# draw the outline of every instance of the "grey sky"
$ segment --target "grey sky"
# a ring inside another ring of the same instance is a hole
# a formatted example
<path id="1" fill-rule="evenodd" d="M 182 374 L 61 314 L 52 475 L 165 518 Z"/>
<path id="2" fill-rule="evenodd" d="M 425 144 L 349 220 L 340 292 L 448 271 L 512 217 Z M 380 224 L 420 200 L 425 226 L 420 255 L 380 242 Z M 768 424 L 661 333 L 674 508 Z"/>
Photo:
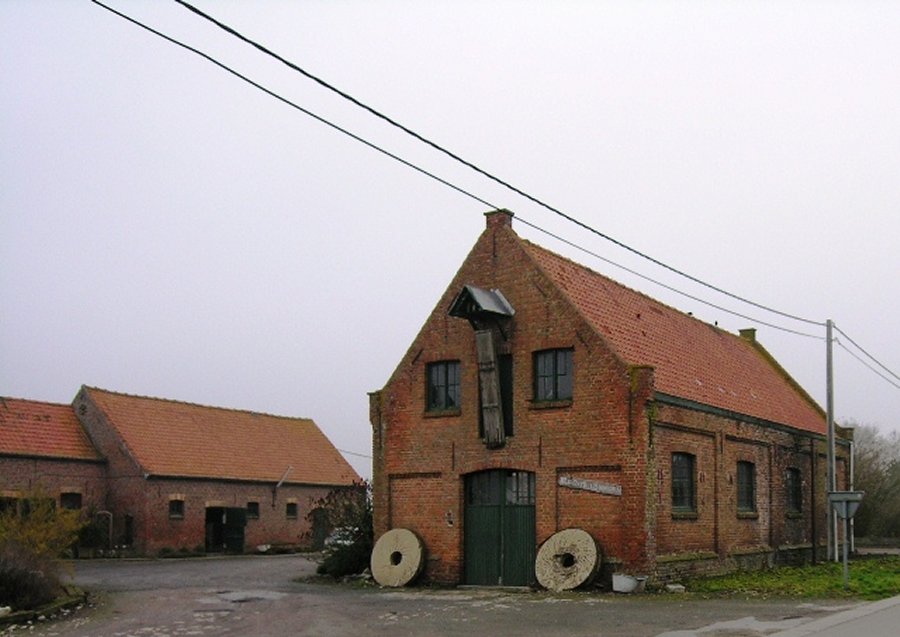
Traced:
<path id="1" fill-rule="evenodd" d="M 68 403 L 82 383 L 123 392 L 313 418 L 340 449 L 369 454 L 368 392 L 384 384 L 484 226 L 484 206 L 397 164 L 89 2 L 6 1 L 0 11 L 0 395 Z M 600 230 L 664 262 L 759 303 L 819 321 L 830 319 L 895 373 L 900 373 L 900 332 L 897 328 L 900 214 L 900 3 L 876 2 L 495 2 L 197 2 L 198 6 L 300 65 L 481 166 Z M 109 2 L 120 10 L 205 51 L 301 105 L 543 228 L 673 286 L 752 317 L 824 337 L 824 331 L 724 299 L 630 255 L 409 139 L 171 2 Z M 756 325 L 759 339 L 821 404 L 825 402 L 825 341 L 793 336 L 683 298 L 517 224 L 518 233 L 731 332 Z M 897 430 L 900 393 L 836 347 L 836 416 Z M 355 468 L 369 476 L 368 460 L 350 456 Z"/>

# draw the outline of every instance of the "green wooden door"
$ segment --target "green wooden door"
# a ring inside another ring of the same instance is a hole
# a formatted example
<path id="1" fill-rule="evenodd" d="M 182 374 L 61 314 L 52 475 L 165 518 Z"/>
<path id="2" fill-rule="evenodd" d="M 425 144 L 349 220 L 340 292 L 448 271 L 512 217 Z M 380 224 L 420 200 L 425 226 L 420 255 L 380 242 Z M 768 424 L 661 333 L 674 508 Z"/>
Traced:
<path id="1" fill-rule="evenodd" d="M 521 586 L 530 584 L 534 578 L 535 534 L 534 473 L 506 470 L 492 470 L 466 476 L 466 498 L 464 528 L 464 579 L 467 584 Z"/>

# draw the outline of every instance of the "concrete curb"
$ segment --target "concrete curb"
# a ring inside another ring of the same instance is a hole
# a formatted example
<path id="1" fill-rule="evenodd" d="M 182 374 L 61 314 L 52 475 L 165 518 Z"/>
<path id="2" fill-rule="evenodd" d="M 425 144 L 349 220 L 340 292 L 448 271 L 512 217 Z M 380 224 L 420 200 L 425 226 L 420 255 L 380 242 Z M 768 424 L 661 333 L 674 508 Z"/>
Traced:
<path id="1" fill-rule="evenodd" d="M 875 602 L 863 604 L 857 607 L 844 611 L 783 631 L 772 634 L 768 637 L 805 637 L 819 632 L 895 606 L 900 605 L 900 595 Z"/>
<path id="2" fill-rule="evenodd" d="M 0 618 L 0 628 L 16 624 L 26 624 L 30 621 L 37 621 L 40 616 L 52 616 L 64 610 L 70 610 L 80 605 L 87 603 L 88 597 L 87 593 L 74 587 L 68 586 L 65 595 L 37 609 L 29 610 L 22 610 L 13 612 Z"/>

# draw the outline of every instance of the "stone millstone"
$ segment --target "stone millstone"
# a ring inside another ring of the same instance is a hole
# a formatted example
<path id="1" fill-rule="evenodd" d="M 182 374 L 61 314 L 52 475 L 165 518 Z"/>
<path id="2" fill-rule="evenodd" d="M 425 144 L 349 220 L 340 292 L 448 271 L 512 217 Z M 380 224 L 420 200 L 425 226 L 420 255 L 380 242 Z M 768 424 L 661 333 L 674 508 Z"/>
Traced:
<path id="1" fill-rule="evenodd" d="M 597 544 L 591 535 L 582 529 L 572 528 L 557 532 L 543 543 L 538 551 L 535 563 L 535 572 L 538 582 L 544 587 L 553 591 L 562 591 L 574 589 L 580 586 L 589 584 L 594 578 L 599 570 L 601 559 Z"/>
<path id="2" fill-rule="evenodd" d="M 391 587 L 402 587 L 412 582 L 421 572 L 425 564 L 424 546 L 420 539 L 410 529 L 396 528 L 388 531 L 379 538 L 373 549 L 370 562 L 372 575 L 379 585 Z"/>

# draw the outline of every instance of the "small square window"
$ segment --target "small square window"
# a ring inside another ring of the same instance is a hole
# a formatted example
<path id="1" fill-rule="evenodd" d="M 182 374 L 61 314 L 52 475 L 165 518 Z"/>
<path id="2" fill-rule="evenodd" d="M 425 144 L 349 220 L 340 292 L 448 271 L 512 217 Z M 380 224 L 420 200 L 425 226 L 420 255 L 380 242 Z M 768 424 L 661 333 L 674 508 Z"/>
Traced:
<path id="1" fill-rule="evenodd" d="M 572 365 L 573 355 L 573 349 L 554 349 L 535 352 L 534 357 L 534 400 L 541 401 L 571 400 L 573 395 L 573 369 Z"/>
<path id="2" fill-rule="evenodd" d="M 60 508 L 67 510 L 80 510 L 82 507 L 82 494 L 75 492 L 65 492 L 60 494 Z"/>
<path id="3" fill-rule="evenodd" d="M 169 519 L 183 519 L 184 517 L 185 506 L 184 500 L 177 499 L 169 500 Z"/>
<path id="4" fill-rule="evenodd" d="M 286 517 L 289 519 L 298 519 L 298 506 L 296 502 L 290 502 L 286 504 Z"/>
<path id="5" fill-rule="evenodd" d="M 20 507 L 18 506 L 19 500 L 14 497 L 2 496 L 4 497 L 0 497 L 0 515 L 9 512 L 13 515 L 17 515 Z"/>
<path id="6" fill-rule="evenodd" d="M 426 369 L 427 379 L 427 391 L 426 402 L 428 411 L 435 411 L 458 410 L 460 406 L 460 361 L 442 361 L 428 364 Z"/>
<path id="7" fill-rule="evenodd" d="M 251 501 L 247 502 L 246 509 L 246 515 L 248 519 L 259 519 L 260 513 L 259 502 Z"/>

